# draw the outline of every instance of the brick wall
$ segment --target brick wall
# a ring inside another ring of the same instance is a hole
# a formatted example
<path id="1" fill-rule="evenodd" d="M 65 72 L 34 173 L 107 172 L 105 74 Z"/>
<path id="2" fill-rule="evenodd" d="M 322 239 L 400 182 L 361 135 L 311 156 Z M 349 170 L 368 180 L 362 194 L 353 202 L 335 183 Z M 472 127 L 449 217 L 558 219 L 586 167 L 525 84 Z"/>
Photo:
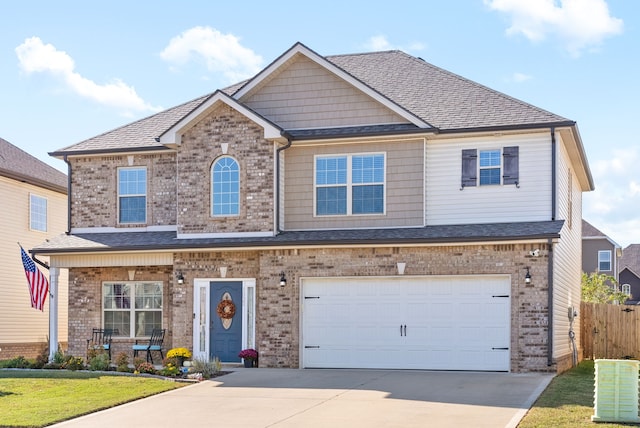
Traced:
<path id="1" fill-rule="evenodd" d="M 481 245 L 477 246 L 364 248 L 350 249 L 317 249 L 214 252 L 205 251 L 174 254 L 175 271 L 181 271 L 185 277 L 184 284 L 178 285 L 169 267 L 137 268 L 136 280 L 164 280 L 165 302 L 164 323 L 168 330 L 165 349 L 178 346 L 193 348 L 193 280 L 197 278 L 220 278 L 220 266 L 227 267 L 227 278 L 256 278 L 256 346 L 260 353 L 260 367 L 299 367 L 300 308 L 299 279 L 304 277 L 375 276 L 396 276 L 398 262 L 406 263 L 405 275 L 461 275 L 506 274 L 511 276 L 511 368 L 514 372 L 537 371 L 556 371 L 556 366 L 547 367 L 547 270 L 548 254 L 546 245 L 535 244 L 535 248 L 541 248 L 541 257 L 532 258 L 528 255 L 532 245 L 515 244 L 511 245 Z M 70 275 L 73 286 L 69 306 L 69 324 L 70 350 L 73 354 L 84 355 L 87 337 L 92 327 L 101 325 L 101 282 L 107 280 L 127 280 L 127 268 L 105 269 L 72 269 Z M 131 340 L 117 339 L 114 344 L 114 356 L 120 351 L 130 352 Z M 525 266 L 530 266 L 534 281 L 530 284 L 524 284 Z M 280 271 L 287 273 L 287 287 L 279 287 Z M 566 361 L 563 355 L 558 361 Z"/>
<path id="2" fill-rule="evenodd" d="M 75 268 L 69 269 L 69 282 L 70 286 L 69 299 L 69 347 L 68 352 L 72 355 L 86 357 L 86 340 L 91 337 L 92 328 L 102 328 L 102 282 L 107 281 L 120 281 L 124 282 L 129 280 L 128 272 L 132 267 L 122 267 L 120 268 Z M 167 343 L 171 343 L 172 326 L 173 322 L 171 315 L 171 303 L 173 299 L 171 285 L 174 280 L 171 266 L 136 267 L 135 281 L 163 281 L 163 327 L 168 329 L 166 339 Z M 132 349 L 133 339 L 115 337 L 112 342 L 112 359 L 120 352 L 126 352 L 132 361 Z"/>
<path id="3" fill-rule="evenodd" d="M 263 139 L 264 130 L 230 107 L 223 105 L 216 109 L 183 135 L 178 157 L 178 198 L 179 210 L 178 217 L 179 233 L 206 233 L 266 232 L 274 230 L 274 145 Z M 238 216 L 218 217 L 211 217 L 211 166 L 216 159 L 224 155 L 223 144 L 227 146 L 226 155 L 233 157 L 240 165 L 240 212 Z"/>
<path id="4" fill-rule="evenodd" d="M 175 225 L 176 213 L 176 186 L 175 182 L 176 164 L 174 152 L 165 154 L 154 154 L 92 157 L 84 158 L 71 158 L 72 199 L 71 210 L 72 227 L 76 228 L 97 227 L 134 227 L 140 225 L 118 225 L 117 172 L 117 167 L 142 166 L 147 167 L 147 225 Z"/>

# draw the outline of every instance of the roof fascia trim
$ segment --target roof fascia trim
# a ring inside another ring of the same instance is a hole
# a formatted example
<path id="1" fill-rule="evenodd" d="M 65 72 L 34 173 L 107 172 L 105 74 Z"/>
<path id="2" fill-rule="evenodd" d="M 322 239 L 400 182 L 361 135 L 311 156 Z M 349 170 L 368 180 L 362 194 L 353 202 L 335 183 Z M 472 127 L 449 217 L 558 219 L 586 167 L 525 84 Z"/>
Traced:
<path id="1" fill-rule="evenodd" d="M 195 121 L 199 119 L 219 103 L 223 103 L 236 110 L 243 115 L 260 126 L 264 129 L 264 139 L 278 139 L 282 138 L 282 130 L 271 122 L 247 107 L 242 105 L 238 101 L 219 90 L 218 90 L 197 107 L 157 138 L 155 139 L 160 143 L 166 145 L 180 145 L 183 132 Z"/>
<path id="2" fill-rule="evenodd" d="M 329 61 L 325 58 L 298 41 L 294 46 L 280 56 L 234 93 L 232 97 L 238 100 L 248 93 L 257 86 L 271 74 L 297 54 L 303 55 L 328 71 L 347 82 L 386 107 L 415 125 L 421 128 L 433 128 L 432 126 L 409 111 L 403 108 L 342 69 Z"/>
<path id="3" fill-rule="evenodd" d="M 160 145 L 156 146 L 146 147 L 141 147 L 105 149 L 80 150 L 78 151 L 61 151 L 49 152 L 48 154 L 53 157 L 64 160 L 64 156 L 70 157 L 85 156 L 93 156 L 121 154 L 124 155 L 131 153 L 150 152 L 157 152 L 161 153 L 173 151 L 171 148 L 165 146 Z"/>

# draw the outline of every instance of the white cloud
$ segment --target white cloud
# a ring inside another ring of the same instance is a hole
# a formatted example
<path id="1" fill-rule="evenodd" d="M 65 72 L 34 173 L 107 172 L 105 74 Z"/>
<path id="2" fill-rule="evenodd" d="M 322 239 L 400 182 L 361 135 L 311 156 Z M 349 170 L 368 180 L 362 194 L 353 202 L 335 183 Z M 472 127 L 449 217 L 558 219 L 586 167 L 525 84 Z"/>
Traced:
<path id="1" fill-rule="evenodd" d="M 640 151 L 634 147 L 623 149 L 613 149 L 611 158 L 601 159 L 592 163 L 592 171 L 596 189 L 592 192 L 585 193 L 583 200 L 583 217 L 599 229 L 606 233 L 623 247 L 631 243 L 640 243 L 640 218 L 637 214 L 640 210 L 640 184 L 637 180 L 637 174 L 635 166 L 640 158 Z"/>
<path id="2" fill-rule="evenodd" d="M 124 114 L 130 115 L 134 112 L 151 112 L 160 111 L 161 107 L 152 106 L 139 97 L 134 88 L 117 79 L 110 83 L 100 85 L 82 76 L 74 71 L 75 67 L 74 61 L 66 52 L 58 50 L 52 44 L 44 44 L 40 38 L 32 37 L 27 39 L 15 49 L 19 62 L 20 67 L 27 73 L 50 73 L 59 78 L 74 92 L 83 97 L 104 105 L 114 107 L 122 110 Z"/>
<path id="3" fill-rule="evenodd" d="M 364 49 L 371 51 L 380 51 L 397 50 L 401 50 L 407 52 L 413 52 L 423 50 L 425 49 L 425 44 L 418 42 L 413 42 L 406 46 L 394 45 L 390 43 L 385 35 L 376 35 L 371 37 L 364 45 Z"/>
<path id="4" fill-rule="evenodd" d="M 561 42 L 564 48 L 573 56 L 579 56 L 584 49 L 598 47 L 606 37 L 614 36 L 621 33 L 623 29 L 623 21 L 610 15 L 606 0 L 559 0 L 560 7 L 557 0 L 483 0 L 486 6 L 509 15 L 511 19 L 511 25 L 507 30 L 507 34 L 511 35 L 521 33 L 531 41 L 536 42 L 545 40 L 547 36 L 557 37 Z"/>
<path id="5" fill-rule="evenodd" d="M 518 83 L 524 82 L 533 78 L 531 77 L 533 76 L 522 73 L 520 73 L 517 72 L 513 74 L 511 78 L 512 81 Z"/>
<path id="6" fill-rule="evenodd" d="M 193 60 L 204 60 L 208 70 L 212 72 L 221 72 L 229 83 L 234 83 L 251 77 L 261 70 L 263 61 L 262 57 L 256 54 L 252 50 L 241 45 L 239 39 L 231 34 L 223 34 L 214 28 L 198 26 L 187 30 L 181 34 L 171 39 L 169 43 L 160 54 L 162 59 L 177 66 L 181 66 Z"/>

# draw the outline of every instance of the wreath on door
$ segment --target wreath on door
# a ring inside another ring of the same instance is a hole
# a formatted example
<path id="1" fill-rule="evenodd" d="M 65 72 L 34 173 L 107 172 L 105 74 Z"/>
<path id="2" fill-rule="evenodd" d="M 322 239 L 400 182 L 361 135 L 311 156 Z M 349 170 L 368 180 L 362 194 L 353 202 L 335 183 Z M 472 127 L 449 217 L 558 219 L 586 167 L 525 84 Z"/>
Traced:
<path id="1" fill-rule="evenodd" d="M 217 313 L 220 318 L 225 319 L 231 319 L 235 315 L 236 309 L 235 305 L 232 300 L 222 299 L 217 306 Z"/>

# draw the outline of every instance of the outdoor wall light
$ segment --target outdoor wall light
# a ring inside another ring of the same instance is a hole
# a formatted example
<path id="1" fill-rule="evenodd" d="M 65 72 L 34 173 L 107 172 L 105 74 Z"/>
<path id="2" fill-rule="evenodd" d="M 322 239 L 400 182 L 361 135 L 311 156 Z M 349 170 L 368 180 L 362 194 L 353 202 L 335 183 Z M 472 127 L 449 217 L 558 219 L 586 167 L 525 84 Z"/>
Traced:
<path id="1" fill-rule="evenodd" d="M 285 275 L 284 271 L 282 271 L 280 276 L 280 280 L 279 285 L 282 287 L 286 286 L 287 281 Z"/>
<path id="2" fill-rule="evenodd" d="M 184 282 L 184 277 L 181 271 L 178 271 L 176 274 L 176 276 L 178 284 L 183 284 Z"/>
<path id="3" fill-rule="evenodd" d="M 530 268 L 528 267 L 524 268 L 526 269 L 525 280 L 525 284 L 530 284 L 532 278 L 530 272 Z"/>

